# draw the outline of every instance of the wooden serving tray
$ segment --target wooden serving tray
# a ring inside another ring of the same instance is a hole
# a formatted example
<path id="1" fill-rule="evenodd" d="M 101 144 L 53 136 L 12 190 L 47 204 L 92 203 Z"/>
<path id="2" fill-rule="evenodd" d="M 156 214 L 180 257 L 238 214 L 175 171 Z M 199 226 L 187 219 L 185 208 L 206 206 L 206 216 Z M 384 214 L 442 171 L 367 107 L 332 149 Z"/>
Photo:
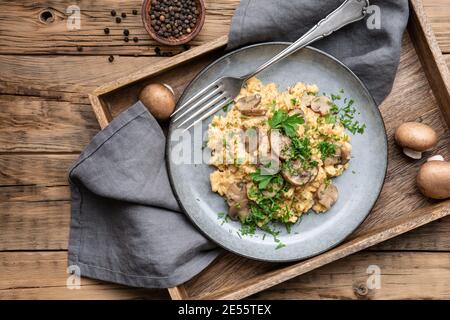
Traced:
<path id="1" fill-rule="evenodd" d="M 267 263 L 250 260 L 231 253 L 225 253 L 200 274 L 180 286 L 169 289 L 172 299 L 240 299 L 379 243 L 421 226 L 450 214 L 450 200 L 437 202 L 426 199 L 416 189 L 415 178 L 420 166 L 425 160 L 413 161 L 406 158 L 394 143 L 393 136 L 396 127 L 406 121 L 418 121 L 428 124 L 436 130 L 440 138 L 440 142 L 430 154 L 441 154 L 448 160 L 450 156 L 450 75 L 423 10 L 421 0 L 410 0 L 411 15 L 407 33 L 403 40 L 401 62 L 392 93 L 380 107 L 384 119 L 389 140 L 389 165 L 384 187 L 374 209 L 365 221 L 347 240 L 337 247 L 325 253 L 297 263 Z M 187 51 L 176 56 L 145 68 L 138 72 L 98 88 L 89 97 L 100 125 L 103 129 L 116 115 L 135 102 L 141 88 L 150 82 L 162 82 L 171 85 L 179 97 L 192 78 L 204 67 L 224 53 L 227 37 L 221 37 L 214 41 Z"/>

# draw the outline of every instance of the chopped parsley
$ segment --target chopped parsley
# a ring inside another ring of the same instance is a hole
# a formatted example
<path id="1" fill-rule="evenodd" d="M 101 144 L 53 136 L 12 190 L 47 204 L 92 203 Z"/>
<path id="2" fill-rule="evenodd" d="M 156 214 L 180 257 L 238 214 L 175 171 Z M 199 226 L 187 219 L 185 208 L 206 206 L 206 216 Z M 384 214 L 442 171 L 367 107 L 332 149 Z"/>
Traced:
<path id="1" fill-rule="evenodd" d="M 337 119 L 336 116 L 330 113 L 324 116 L 324 120 L 326 124 L 335 124 Z"/>
<path id="2" fill-rule="evenodd" d="M 325 141 L 321 141 L 318 145 L 318 148 L 321 153 L 321 157 L 323 161 L 324 160 L 329 157 L 335 154 L 336 152 L 336 145 Z"/>
<path id="3" fill-rule="evenodd" d="M 218 214 L 218 218 L 216 219 L 221 220 L 221 224 L 219 225 L 224 225 L 224 224 L 229 222 L 229 217 L 226 213 L 222 212 L 219 212 Z"/>
<path id="4" fill-rule="evenodd" d="M 286 245 L 279 240 L 278 239 L 278 243 L 275 249 L 277 250 L 282 248 L 286 246 Z"/>
<path id="5" fill-rule="evenodd" d="M 234 101 L 232 101 L 228 103 L 221 109 L 225 112 L 227 112 L 229 108 L 233 103 L 234 105 Z"/>
<path id="6" fill-rule="evenodd" d="M 340 95 L 331 94 L 332 106 L 330 110 L 330 113 L 323 117 L 326 124 L 335 124 L 338 118 L 343 127 L 350 131 L 353 134 L 363 134 L 366 127 L 366 125 L 361 123 L 357 120 L 354 119 L 357 111 L 355 107 L 353 107 L 354 101 L 353 99 L 348 100 L 346 97 L 344 100 L 344 107 L 340 108 L 336 105 L 335 101 L 342 100 Z M 343 93 L 343 90 L 340 91 Z"/>
<path id="7" fill-rule="evenodd" d="M 305 137 L 300 139 L 297 135 L 296 137 L 291 138 L 292 143 L 290 149 L 290 160 L 284 162 L 283 165 L 289 170 L 289 166 L 292 166 L 292 160 L 300 160 L 304 169 L 308 169 L 314 167 L 318 165 L 317 161 L 311 159 L 312 153 L 311 144 L 309 138 Z"/>
<path id="8" fill-rule="evenodd" d="M 258 168 L 255 172 L 250 174 L 251 178 L 252 178 L 254 183 L 257 185 L 259 190 L 263 190 L 267 188 L 267 186 L 271 183 L 282 184 L 284 183 L 283 178 L 279 175 L 278 174 L 272 175 L 262 174 L 260 168 Z"/>
<path id="9" fill-rule="evenodd" d="M 295 115 L 289 116 L 287 112 L 282 110 L 277 110 L 273 115 L 268 121 L 269 126 L 273 129 L 280 129 L 289 137 L 293 137 L 297 135 L 296 132 L 298 125 L 304 123 L 304 118 L 299 115 Z"/>

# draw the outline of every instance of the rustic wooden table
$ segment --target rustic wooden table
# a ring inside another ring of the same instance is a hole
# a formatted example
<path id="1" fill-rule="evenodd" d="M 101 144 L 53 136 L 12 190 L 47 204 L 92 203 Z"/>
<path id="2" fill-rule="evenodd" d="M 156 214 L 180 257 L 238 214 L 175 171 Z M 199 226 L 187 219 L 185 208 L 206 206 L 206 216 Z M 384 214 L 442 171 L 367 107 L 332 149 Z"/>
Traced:
<path id="1" fill-rule="evenodd" d="M 70 200 L 67 178 L 67 170 L 83 148 L 98 131 L 99 127 L 90 106 L 87 96 L 94 88 L 106 82 L 133 72 L 150 63 L 167 58 L 155 55 L 157 44 L 150 39 L 143 29 L 140 17 L 131 15 L 132 8 L 140 10 L 141 1 L 89 0 L 77 1 L 80 9 L 81 30 L 68 31 L 66 11 L 73 1 L 17 1 L 0 0 L 0 247 L 0 299 L 100 299 L 169 298 L 166 290 L 137 289 L 82 278 L 80 289 L 67 289 L 66 263 Z M 407 299 L 419 298 L 450 299 L 450 219 L 443 219 L 371 249 L 354 255 L 260 293 L 251 298 L 328 299 L 363 299 L 367 298 L 388 299 L 394 298 Z M 207 18 L 203 31 L 191 44 L 198 45 L 227 33 L 230 19 L 239 0 L 207 0 Z M 450 0 L 423 0 L 440 46 L 450 67 Z M 364 286 L 368 277 L 367 270 L 370 265 L 380 266 L 381 270 L 381 288 L 368 295 Z M 112 8 L 129 14 L 120 24 L 115 24 L 109 13 Z M 139 36 L 139 42 L 124 43 L 122 33 L 123 28 L 128 28 L 133 36 Z M 164 52 L 178 53 L 182 48 L 159 47 Z M 111 29 L 111 35 L 105 36 L 103 30 L 106 26 Z M 115 55 L 114 63 L 108 62 L 108 55 Z"/>

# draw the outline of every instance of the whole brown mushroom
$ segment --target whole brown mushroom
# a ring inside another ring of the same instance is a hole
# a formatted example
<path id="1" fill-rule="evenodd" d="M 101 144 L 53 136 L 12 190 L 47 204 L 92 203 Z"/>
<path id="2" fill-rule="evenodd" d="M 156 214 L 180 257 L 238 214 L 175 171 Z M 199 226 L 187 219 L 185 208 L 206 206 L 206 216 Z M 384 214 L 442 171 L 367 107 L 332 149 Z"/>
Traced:
<path id="1" fill-rule="evenodd" d="M 157 120 L 162 121 L 167 121 L 170 117 L 174 110 L 176 103 L 174 93 L 171 87 L 165 84 L 153 83 L 155 84 L 150 84 L 143 88 L 139 96 L 139 100 L 145 105 L 150 112 Z"/>
<path id="2" fill-rule="evenodd" d="M 431 160 L 423 164 L 420 169 L 416 179 L 417 185 L 422 194 L 429 198 L 438 199 L 445 199 L 450 198 L 450 163 L 445 161 L 439 160 Z"/>
<path id="3" fill-rule="evenodd" d="M 432 149 L 436 145 L 438 140 L 436 132 L 430 127 L 424 124 L 415 122 L 406 122 L 398 127 L 395 133 L 395 139 L 398 145 L 402 147 L 404 154 L 414 159 L 421 159 L 423 152 Z"/>

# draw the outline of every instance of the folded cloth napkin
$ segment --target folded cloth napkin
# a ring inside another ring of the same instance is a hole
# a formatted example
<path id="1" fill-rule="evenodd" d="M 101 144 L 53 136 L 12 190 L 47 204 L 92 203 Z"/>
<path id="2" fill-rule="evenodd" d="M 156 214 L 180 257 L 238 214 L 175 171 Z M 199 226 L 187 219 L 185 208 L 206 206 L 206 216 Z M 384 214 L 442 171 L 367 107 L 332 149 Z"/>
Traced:
<path id="1" fill-rule="evenodd" d="M 70 170 L 69 177 L 72 195 L 72 209 L 69 248 L 69 265 L 79 269 L 82 276 L 140 287 L 173 287 L 188 280 L 201 271 L 216 258 L 221 251 L 193 227 L 179 208 L 170 186 L 164 161 L 165 137 L 159 125 L 142 104 L 138 102 L 113 120 L 110 125 L 96 136 Z M 368 30 L 365 20 L 349 26 L 330 37 L 317 43 L 317 47 L 336 56 L 360 76 L 380 103 L 390 90 L 398 63 L 401 38 L 408 16 L 407 0 L 372 1 L 380 8 L 381 29 Z M 232 22 L 229 49 L 250 43 L 265 41 L 294 41 L 319 20 L 338 6 L 343 1 L 295 0 L 242 0 Z"/>
<path id="2" fill-rule="evenodd" d="M 349 67 L 366 85 L 377 103 L 380 104 L 391 91 L 400 57 L 401 41 L 408 19 L 409 13 L 408 0 L 371 0 L 367 18 L 363 20 L 347 26 L 332 35 L 310 45 L 332 55 Z M 247 44 L 272 41 L 284 41 L 293 42 L 299 38 L 323 18 L 345 1 L 343 0 L 242 0 L 233 17 L 229 38 L 228 49 L 233 49 Z"/>
<path id="3" fill-rule="evenodd" d="M 165 148 L 165 138 L 161 128 L 142 103 L 138 102 L 111 122 L 109 126 L 95 136 L 93 140 L 70 170 L 69 177 L 72 195 L 72 209 L 69 249 L 69 265 L 78 267 L 82 276 L 140 287 L 170 287 L 185 282 L 207 266 L 218 255 L 219 250 L 196 230 L 181 211 L 171 189 L 164 160 Z"/>

